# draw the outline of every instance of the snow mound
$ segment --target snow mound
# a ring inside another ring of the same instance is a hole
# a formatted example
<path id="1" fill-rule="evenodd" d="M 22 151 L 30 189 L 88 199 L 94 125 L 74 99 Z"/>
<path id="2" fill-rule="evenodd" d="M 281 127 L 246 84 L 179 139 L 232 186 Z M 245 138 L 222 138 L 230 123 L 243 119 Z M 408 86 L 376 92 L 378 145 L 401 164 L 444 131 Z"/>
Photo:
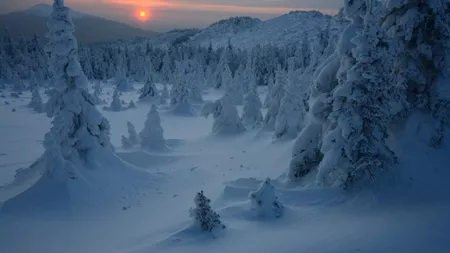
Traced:
<path id="1" fill-rule="evenodd" d="M 114 209 L 127 209 L 138 204 L 139 202 L 152 187 L 155 177 L 148 173 L 140 170 L 125 162 L 115 155 L 107 152 L 101 153 L 92 154 L 96 159 L 97 163 L 89 168 L 80 168 L 76 178 L 64 182 L 55 180 L 47 175 L 39 172 L 44 171 L 44 163 L 40 160 L 28 169 L 18 173 L 16 177 L 16 180 L 0 189 L 0 193 L 5 189 L 10 192 L 24 182 L 33 180 L 35 182 L 30 187 L 17 195 L 9 197 L 4 203 L 0 212 L 4 214 L 18 215 L 22 214 L 26 215 L 44 213 L 56 213 L 67 214 L 74 211 L 80 212 L 98 210 L 107 207 Z"/>

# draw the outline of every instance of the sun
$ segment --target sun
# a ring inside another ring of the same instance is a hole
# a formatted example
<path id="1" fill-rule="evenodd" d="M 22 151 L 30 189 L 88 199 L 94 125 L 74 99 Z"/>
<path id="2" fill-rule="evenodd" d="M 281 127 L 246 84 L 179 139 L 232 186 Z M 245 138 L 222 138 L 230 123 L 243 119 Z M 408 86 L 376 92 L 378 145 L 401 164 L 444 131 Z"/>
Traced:
<path id="1" fill-rule="evenodd" d="M 136 19 L 137 19 L 142 22 L 148 22 L 146 21 L 150 20 L 151 16 L 150 10 L 146 9 L 145 9 L 140 8 L 135 10 L 135 15 Z"/>

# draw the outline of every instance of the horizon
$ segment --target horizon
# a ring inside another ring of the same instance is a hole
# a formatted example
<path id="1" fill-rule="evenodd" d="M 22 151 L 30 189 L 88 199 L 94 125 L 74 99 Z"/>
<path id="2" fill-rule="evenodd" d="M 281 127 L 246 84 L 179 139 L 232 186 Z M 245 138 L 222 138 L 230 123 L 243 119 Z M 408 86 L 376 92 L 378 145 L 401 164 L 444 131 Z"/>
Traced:
<path id="1" fill-rule="evenodd" d="M 189 3 L 185 0 L 101 0 L 100 2 L 93 0 L 65 0 L 66 5 L 72 9 L 91 15 L 100 17 L 134 26 L 142 29 L 160 32 L 165 32 L 174 29 L 197 28 L 203 28 L 215 22 L 232 17 L 241 16 L 248 16 L 265 20 L 285 14 L 291 11 L 307 11 L 316 10 L 323 13 L 332 14 L 337 13 L 339 9 L 343 4 L 335 0 L 265 0 L 261 1 L 253 0 L 246 0 L 242 1 L 232 0 L 225 3 L 223 0 L 214 0 L 210 1 L 202 0 L 194 0 Z M 0 0 L 0 14 L 5 14 L 13 12 L 26 10 L 34 6 L 41 4 L 51 4 L 53 0 L 24 0 L 19 3 L 6 3 Z"/>

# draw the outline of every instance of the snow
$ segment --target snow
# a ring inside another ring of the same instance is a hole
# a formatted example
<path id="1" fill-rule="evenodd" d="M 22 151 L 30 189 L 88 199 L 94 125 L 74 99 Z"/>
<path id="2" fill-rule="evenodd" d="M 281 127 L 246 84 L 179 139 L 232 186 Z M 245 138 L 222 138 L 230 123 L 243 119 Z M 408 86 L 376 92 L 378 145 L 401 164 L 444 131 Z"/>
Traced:
<path id="1" fill-rule="evenodd" d="M 130 166 L 138 168 L 151 177 L 136 185 L 136 195 L 131 192 L 104 192 L 110 197 L 116 196 L 119 205 L 88 207 L 74 205 L 71 213 L 53 214 L 35 211 L 25 216 L 15 213 L 0 212 L 0 252 L 92 253 L 121 252 L 145 253 L 156 252 L 216 252 L 220 253 L 239 252 L 316 252 L 320 253 L 339 252 L 394 252 L 399 253 L 422 252 L 447 252 L 450 248 L 450 229 L 449 172 L 448 139 L 444 140 L 444 148 L 437 150 L 428 147 L 429 136 L 434 127 L 433 119 L 417 114 L 398 128 L 397 138 L 392 141 L 401 162 L 386 177 L 379 180 L 379 184 L 365 190 L 345 193 L 333 188 L 324 189 L 311 186 L 292 188 L 284 183 L 284 175 L 290 159 L 293 141 L 272 143 L 272 134 L 251 130 L 238 136 L 228 137 L 211 135 L 212 119 L 176 116 L 170 113 L 170 106 L 160 108 L 161 123 L 168 142 L 172 143 L 170 152 L 156 153 L 142 150 L 138 147 L 128 150 L 121 149 L 121 136 L 127 134 L 127 121 L 133 122 L 137 129 L 143 128 L 148 105 L 138 104 L 136 109 L 117 112 L 108 111 L 103 113 L 111 124 L 111 141 L 120 157 Z M 26 107 L 32 93 L 26 91 L 19 100 L 0 96 L 0 118 L 9 120 L 0 122 L 0 186 L 11 182 L 14 170 L 27 167 L 43 153 L 41 142 L 50 125 L 50 119 Z M 211 200 L 211 206 L 226 227 L 223 234 L 215 238 L 192 228 L 192 220 L 189 216 L 189 208 L 193 206 L 192 198 L 202 189 Z M 248 196 L 252 192 L 256 191 L 267 177 L 270 177 L 278 199 L 284 206 L 284 216 L 272 220 L 252 218 Z M 118 177 L 116 173 L 106 170 L 97 173 L 104 173 L 111 182 L 122 185 L 138 179 Z M 220 91 L 209 90 L 203 94 L 206 101 L 215 101 L 223 95 Z M 101 98 L 109 101 L 114 87 L 106 86 Z M 135 91 L 122 95 L 124 101 L 136 100 L 139 94 Z M 0 188 L 0 201 L 6 200 L 5 190 Z M 117 160 L 105 166 L 110 170 Z M 266 88 L 260 88 L 259 93 L 267 94 Z M 307 177 L 301 183 L 308 185 Z M 31 176 L 27 184 L 33 184 Z M 44 102 L 48 98 L 42 94 Z"/>

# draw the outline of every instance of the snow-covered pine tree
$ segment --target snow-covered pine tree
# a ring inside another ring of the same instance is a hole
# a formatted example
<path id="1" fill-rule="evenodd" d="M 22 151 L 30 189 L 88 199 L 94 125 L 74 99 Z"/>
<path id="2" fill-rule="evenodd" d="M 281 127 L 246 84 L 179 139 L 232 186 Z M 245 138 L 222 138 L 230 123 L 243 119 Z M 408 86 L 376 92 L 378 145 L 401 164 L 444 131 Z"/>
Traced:
<path id="1" fill-rule="evenodd" d="M 292 139 L 296 138 L 301 129 L 305 119 L 306 110 L 303 106 L 303 99 L 302 95 L 304 91 L 302 91 L 296 78 L 294 77 L 296 72 L 294 71 L 295 63 L 294 58 L 290 58 L 288 62 L 289 66 L 288 71 L 288 82 L 286 90 L 284 95 L 281 100 L 279 110 L 276 119 L 275 127 L 274 138 L 280 139 L 281 138 Z"/>
<path id="2" fill-rule="evenodd" d="M 160 98 L 165 100 L 170 98 L 169 94 L 170 94 L 169 90 L 168 89 L 167 84 L 163 84 L 163 88 L 160 95 Z"/>
<path id="3" fill-rule="evenodd" d="M 27 87 L 27 89 L 31 90 L 32 92 L 35 88 L 39 88 L 39 84 L 38 83 L 35 75 L 34 72 L 31 72 L 31 75 L 29 83 Z"/>
<path id="4" fill-rule="evenodd" d="M 250 192 L 249 197 L 251 204 L 251 211 L 254 212 L 257 217 L 264 218 L 264 217 L 269 218 L 280 218 L 283 214 L 284 209 L 283 205 L 279 202 L 277 197 L 275 193 L 275 189 L 271 182 L 270 178 L 268 178 L 262 182 L 260 186 L 256 191 Z"/>
<path id="5" fill-rule="evenodd" d="M 32 95 L 30 103 L 29 102 L 28 107 L 32 108 L 34 110 L 39 113 L 42 113 L 44 109 L 43 102 L 42 104 L 42 99 L 39 93 L 39 89 L 36 87 L 34 87 L 32 91 Z"/>
<path id="6" fill-rule="evenodd" d="M 221 56 L 218 64 L 214 73 L 214 82 L 215 88 L 220 88 L 224 86 L 223 80 L 224 81 L 231 82 L 232 80 L 232 76 L 228 61 L 227 55 L 226 54 L 226 50 L 224 50 Z M 230 75 L 223 77 L 223 74 L 228 75 L 228 70 Z"/>
<path id="7" fill-rule="evenodd" d="M 388 12 L 384 19 L 383 28 L 387 29 L 389 35 L 394 39 L 397 52 L 392 70 L 393 81 L 400 88 L 408 91 L 408 100 L 411 107 L 406 109 L 425 108 L 431 111 L 438 121 L 435 133 L 431 140 L 431 146 L 439 146 L 443 136 L 443 128 L 449 121 L 448 105 L 450 101 L 448 82 L 450 76 L 449 65 L 450 16 L 450 3 L 445 0 L 435 0 L 431 1 L 419 0 L 415 1 L 411 0 L 400 1 L 386 0 L 385 5 Z"/>
<path id="8" fill-rule="evenodd" d="M 217 230 L 222 230 L 226 228 L 223 224 L 220 219 L 220 215 L 213 211 L 210 205 L 211 200 L 204 195 L 203 191 L 197 193 L 195 199 L 194 197 L 194 202 L 196 207 L 190 209 L 190 217 L 194 219 L 195 224 L 201 229 L 213 233 L 213 234 L 217 232 Z"/>
<path id="9" fill-rule="evenodd" d="M 156 105 L 153 104 L 147 116 L 143 130 L 139 134 L 141 146 L 142 148 L 147 149 L 161 151 L 168 149 L 166 142 L 163 135 L 164 131 L 161 125 L 161 120 Z"/>
<path id="10" fill-rule="evenodd" d="M 122 148 L 125 149 L 130 149 L 134 146 L 133 145 L 128 138 L 123 135 L 121 137 Z"/>
<path id="11" fill-rule="evenodd" d="M 13 82 L 13 90 L 16 92 L 22 92 L 26 90 L 25 84 L 24 84 L 23 80 L 22 80 L 17 72 L 13 72 L 12 80 Z"/>
<path id="12" fill-rule="evenodd" d="M 44 144 L 45 151 L 43 157 L 46 164 L 46 170 L 45 174 L 59 181 L 64 181 L 70 178 L 76 178 L 76 169 L 86 163 L 92 162 L 87 160 L 88 156 L 91 152 L 102 150 L 111 151 L 112 146 L 109 140 L 109 123 L 97 110 L 90 95 L 87 90 L 87 80 L 82 71 L 78 60 L 76 40 L 73 36 L 74 27 L 70 14 L 70 9 L 64 6 L 64 0 L 54 0 L 53 10 L 48 23 L 49 31 L 49 42 L 46 47 L 52 52 L 50 60 L 55 87 L 52 95 L 46 105 L 46 110 L 49 117 L 54 117 L 51 130 L 45 135 Z"/>
<path id="13" fill-rule="evenodd" d="M 246 131 L 239 116 L 236 108 L 227 96 L 225 96 L 220 99 L 214 102 L 209 102 L 205 104 L 202 110 L 202 115 L 206 118 L 211 114 L 213 115 L 214 121 L 212 129 L 212 134 L 223 135 L 238 134 Z"/>
<path id="14" fill-rule="evenodd" d="M 129 121 L 127 121 L 128 136 L 127 138 L 133 146 L 139 144 L 140 142 L 140 140 L 135 128 L 133 124 Z"/>
<path id="15" fill-rule="evenodd" d="M 258 95 L 255 90 L 256 89 L 250 89 L 250 90 L 246 95 L 244 99 L 244 103 L 242 115 L 242 121 L 245 127 L 249 129 L 253 129 L 257 127 L 261 124 L 263 120 L 263 116 L 261 111 L 262 107 L 262 103 Z"/>
<path id="16" fill-rule="evenodd" d="M 100 98 L 101 92 L 102 90 L 100 85 L 100 81 L 96 81 L 95 83 L 93 95 L 94 103 L 97 105 L 99 105 L 103 103 L 102 99 Z"/>
<path id="17" fill-rule="evenodd" d="M 276 75 L 276 79 L 275 83 L 267 97 L 264 105 L 269 108 L 264 118 L 264 128 L 268 130 L 273 131 L 275 127 L 275 125 L 279 110 L 282 99 L 285 93 L 286 74 L 284 70 L 281 69 L 281 65 L 278 64 Z"/>
<path id="18" fill-rule="evenodd" d="M 137 108 L 137 107 L 133 100 L 132 99 L 129 103 L 127 108 L 129 109 L 133 109 Z"/>
<path id="19" fill-rule="evenodd" d="M 144 86 L 140 91 L 139 101 L 146 101 L 153 102 L 158 101 L 158 99 L 159 95 L 158 90 L 155 85 L 155 80 L 154 75 L 150 73 L 151 74 L 148 74 L 147 80 Z"/>
<path id="20" fill-rule="evenodd" d="M 389 94 L 391 84 L 387 76 L 384 60 L 386 51 L 383 47 L 386 43 L 381 43 L 379 27 L 377 20 L 382 14 L 379 8 L 373 8 L 374 1 L 366 0 L 365 6 L 368 11 L 365 15 L 363 28 L 352 41 L 356 46 L 353 50 L 353 56 L 357 62 L 347 71 L 346 80 L 338 85 L 333 92 L 333 108 L 329 118 L 332 123 L 323 139 L 322 152 L 324 156 L 318 167 L 318 173 L 316 177 L 318 185 L 336 185 L 348 187 L 361 180 L 374 178 L 381 172 L 390 168 L 396 161 L 396 156 L 389 148 L 386 143 L 388 136 L 387 127 L 391 118 L 391 103 L 393 99 Z M 353 22 L 363 22 L 356 18 L 353 18 Z"/>
<path id="21" fill-rule="evenodd" d="M 289 165 L 288 177 L 290 181 L 294 182 L 298 181 L 303 177 L 312 171 L 316 171 L 317 167 L 323 160 L 325 150 L 322 149 L 322 139 L 327 135 L 332 133 L 331 131 L 336 125 L 329 121 L 329 117 L 333 107 L 332 91 L 337 85 L 345 82 L 347 72 L 352 65 L 356 62 L 352 55 L 352 50 L 355 46 L 350 40 L 356 36 L 358 31 L 362 29 L 362 13 L 365 9 L 365 4 L 364 0 L 353 0 L 351 1 L 345 1 L 344 11 L 347 17 L 352 21 L 343 32 L 340 36 L 335 53 L 326 60 L 318 67 L 313 76 L 314 80 L 311 90 L 311 97 L 309 101 L 309 112 L 307 116 L 307 124 L 300 133 L 292 150 L 292 159 Z"/>
<path id="22" fill-rule="evenodd" d="M 105 108 L 107 110 L 113 111 L 117 112 L 122 110 L 122 104 L 120 98 L 119 90 L 116 88 L 114 91 L 112 98 L 112 100 L 110 106 Z"/>
<path id="23" fill-rule="evenodd" d="M 184 78 L 184 74 L 185 72 L 182 63 L 176 61 L 177 76 L 173 85 L 170 91 L 170 103 L 173 107 L 172 112 L 178 115 L 185 115 L 192 116 L 193 114 L 191 106 L 189 99 L 189 89 L 185 79 Z"/>
<path id="24" fill-rule="evenodd" d="M 120 55 L 117 55 L 118 62 L 116 64 L 115 81 L 116 89 L 117 89 L 122 92 L 128 92 L 132 90 L 133 90 L 133 85 L 127 80 L 126 71 L 122 58 Z"/>

